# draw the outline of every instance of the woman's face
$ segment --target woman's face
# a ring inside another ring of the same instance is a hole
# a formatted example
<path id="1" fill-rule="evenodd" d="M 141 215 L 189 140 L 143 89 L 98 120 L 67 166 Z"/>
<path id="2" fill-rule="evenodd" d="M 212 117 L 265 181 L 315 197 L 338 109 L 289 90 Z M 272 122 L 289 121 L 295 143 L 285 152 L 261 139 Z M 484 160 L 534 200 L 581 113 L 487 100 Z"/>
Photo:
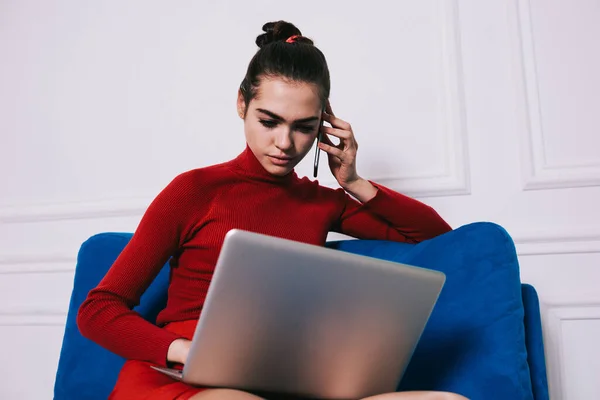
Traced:
<path id="1" fill-rule="evenodd" d="M 239 115 L 244 119 L 244 127 L 246 140 L 250 148 L 263 167 L 271 174 L 281 176 L 288 174 L 304 157 L 310 150 L 314 141 L 317 136 L 322 114 L 320 101 L 316 85 L 307 83 L 295 82 L 277 78 L 263 78 L 256 97 L 251 100 L 246 113 L 243 98 L 239 92 L 237 105 Z"/>

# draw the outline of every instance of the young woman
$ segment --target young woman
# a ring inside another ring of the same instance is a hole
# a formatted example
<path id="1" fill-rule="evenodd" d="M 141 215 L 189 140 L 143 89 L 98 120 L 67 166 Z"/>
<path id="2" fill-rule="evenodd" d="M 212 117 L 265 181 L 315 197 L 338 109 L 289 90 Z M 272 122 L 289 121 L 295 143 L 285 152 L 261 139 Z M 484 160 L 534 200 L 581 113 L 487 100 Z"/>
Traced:
<path id="1" fill-rule="evenodd" d="M 91 291 L 79 310 L 78 325 L 83 335 L 127 359 L 111 395 L 111 399 L 259 399 L 257 395 L 229 389 L 205 389 L 189 386 L 151 369 L 150 365 L 185 364 L 196 322 L 199 317 L 224 237 L 230 229 L 237 228 L 323 246 L 329 231 L 333 231 L 364 239 L 381 239 L 405 242 L 418 242 L 448 232 L 451 228 L 432 208 L 361 177 L 356 170 L 357 143 L 351 125 L 334 115 L 328 102 L 330 87 L 329 71 L 324 55 L 293 24 L 279 21 L 266 24 L 256 42 L 260 48 L 251 61 L 238 93 L 237 113 L 244 121 L 247 148 L 234 159 L 224 163 L 186 172 L 176 177 L 156 198 L 148 208 L 131 240 L 99 285 Z M 171 274 L 167 305 L 157 318 L 157 326 L 148 322 L 131 310 L 167 260 L 170 260 Z M 341 188 L 334 190 L 295 174 L 294 167 L 308 154 L 321 128 L 324 137 L 319 147 L 327 154 L 330 168 Z M 432 392 L 409 392 L 380 395 L 372 399 L 399 399 L 463 398 L 455 394 Z M 339 138 L 339 145 L 334 145 L 327 135 Z M 322 120 L 333 126 L 320 128 Z"/>

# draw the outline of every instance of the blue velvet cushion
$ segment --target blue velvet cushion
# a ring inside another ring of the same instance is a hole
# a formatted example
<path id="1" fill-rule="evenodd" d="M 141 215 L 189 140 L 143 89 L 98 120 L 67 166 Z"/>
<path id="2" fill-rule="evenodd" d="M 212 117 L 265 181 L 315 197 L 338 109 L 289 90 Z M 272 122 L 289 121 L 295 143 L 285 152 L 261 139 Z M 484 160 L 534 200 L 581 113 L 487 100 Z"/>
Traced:
<path id="1" fill-rule="evenodd" d="M 329 247 L 379 258 L 416 265 L 442 271 L 447 275 L 446 283 L 404 377 L 399 386 L 400 390 L 424 389 L 453 391 L 474 399 L 533 399 L 532 378 L 537 388 L 536 399 L 546 399 L 547 395 L 539 319 L 539 312 L 533 307 L 534 317 L 529 322 L 534 333 L 529 339 L 534 353 L 529 355 L 531 362 L 537 360 L 539 374 L 530 374 L 526 344 L 523 304 L 518 264 L 513 244 L 507 233 L 498 225 L 487 223 L 477 223 L 462 227 L 432 240 L 416 245 L 379 241 L 352 240 L 327 243 Z M 116 380 L 123 359 L 105 350 L 81 336 L 75 323 L 77 310 L 89 291 L 99 282 L 130 238 L 131 234 L 105 233 L 91 238 L 81 246 L 55 385 L 55 399 L 106 399 Z M 164 305 L 168 275 L 167 266 L 144 295 L 137 310 L 151 322 Z"/>

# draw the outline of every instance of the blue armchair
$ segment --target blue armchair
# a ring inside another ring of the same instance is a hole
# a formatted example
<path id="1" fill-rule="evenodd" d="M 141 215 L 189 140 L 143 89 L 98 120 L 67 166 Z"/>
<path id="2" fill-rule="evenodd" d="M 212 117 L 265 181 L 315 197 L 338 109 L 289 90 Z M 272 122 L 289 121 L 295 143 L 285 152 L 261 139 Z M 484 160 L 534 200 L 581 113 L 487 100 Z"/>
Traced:
<path id="1" fill-rule="evenodd" d="M 501 227 L 492 223 L 475 223 L 466 225 L 444 235 L 416 245 L 374 240 L 345 240 L 328 242 L 327 246 L 331 248 L 442 271 L 447 275 L 446 283 L 403 378 L 399 383 L 398 390 L 441 390 L 459 393 L 471 399 L 548 399 L 548 392 L 538 298 L 534 287 L 520 282 L 519 267 L 514 245 L 508 233 Z M 83 243 L 79 252 L 73 287 L 54 389 L 54 399 L 106 399 L 114 384 L 124 360 L 81 336 L 75 322 L 78 309 L 88 293 L 102 278 L 131 237 L 131 233 L 101 233 L 90 238 Z M 136 310 L 147 320 L 153 321 L 166 302 L 168 270 L 167 264 L 143 296 Z"/>

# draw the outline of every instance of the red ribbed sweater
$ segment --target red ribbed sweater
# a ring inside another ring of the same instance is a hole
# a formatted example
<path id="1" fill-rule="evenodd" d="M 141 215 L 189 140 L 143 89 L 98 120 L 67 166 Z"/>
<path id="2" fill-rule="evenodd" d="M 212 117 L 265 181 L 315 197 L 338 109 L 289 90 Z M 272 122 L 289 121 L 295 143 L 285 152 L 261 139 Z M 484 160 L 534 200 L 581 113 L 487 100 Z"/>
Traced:
<path id="1" fill-rule="evenodd" d="M 142 218 L 132 238 L 98 286 L 91 291 L 79 310 L 77 321 L 81 333 L 107 349 L 128 359 L 143 360 L 165 366 L 169 344 L 179 336 L 160 328 L 169 322 L 194 319 L 199 317 L 225 235 L 230 229 L 237 228 L 317 245 L 324 245 L 328 232 L 333 231 L 363 239 L 381 239 L 404 242 L 419 242 L 449 231 L 449 225 L 429 206 L 374 183 L 378 190 L 374 198 L 363 204 L 348 196 L 344 190 L 324 187 L 306 178 L 301 179 L 293 172 L 283 177 L 274 176 L 263 168 L 250 149 L 246 147 L 245 151 L 229 162 L 185 172 L 174 179 L 153 201 Z M 140 297 L 164 265 L 170 259 L 171 279 L 166 307 L 158 316 L 156 325 L 149 323 L 131 309 L 139 303 Z"/>

